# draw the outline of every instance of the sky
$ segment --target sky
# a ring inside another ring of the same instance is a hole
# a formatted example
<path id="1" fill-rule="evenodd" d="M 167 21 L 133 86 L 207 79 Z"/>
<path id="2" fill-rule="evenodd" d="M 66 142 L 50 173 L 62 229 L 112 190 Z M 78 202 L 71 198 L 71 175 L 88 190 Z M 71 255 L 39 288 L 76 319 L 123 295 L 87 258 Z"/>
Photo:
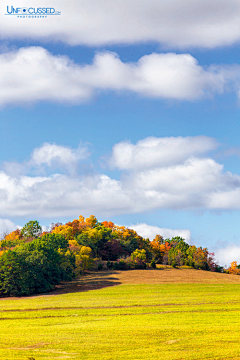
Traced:
<path id="1" fill-rule="evenodd" d="M 10 232 L 30 220 L 38 220 L 44 227 L 54 222 L 67 222 L 81 215 L 87 217 L 93 214 L 101 221 L 106 220 L 135 229 L 140 235 L 153 239 L 157 233 L 166 238 L 179 235 L 185 238 L 188 243 L 214 250 L 216 260 L 222 265 L 229 265 L 232 260 L 240 261 L 240 149 L 239 134 L 240 110 L 240 0 L 173 0 L 168 2 L 161 0 L 81 0 L 77 2 L 73 0 L 17 0 L 10 2 L 1 0 L 0 8 L 0 233 Z"/>

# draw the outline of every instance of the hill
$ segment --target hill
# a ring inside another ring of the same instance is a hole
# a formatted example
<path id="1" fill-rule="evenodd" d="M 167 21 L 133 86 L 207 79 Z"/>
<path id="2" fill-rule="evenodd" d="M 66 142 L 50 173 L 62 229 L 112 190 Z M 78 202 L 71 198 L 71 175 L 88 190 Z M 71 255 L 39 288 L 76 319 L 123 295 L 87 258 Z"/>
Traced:
<path id="1" fill-rule="evenodd" d="M 109 286 L 147 284 L 240 284 L 240 276 L 231 274 L 223 273 L 210 272 L 202 270 L 190 269 L 185 267 L 176 269 L 169 266 L 164 266 L 160 269 L 153 269 L 121 271 L 104 271 L 90 272 L 70 282 L 64 282 L 57 286 L 56 289 L 49 294 L 56 295 L 60 294 L 78 292 L 101 289 Z"/>
<path id="2" fill-rule="evenodd" d="M 0 319 L 1 323 L 0 342 L 0 358 L 15 360 L 51 360 L 56 359 L 97 360 L 192 360 L 203 359 L 226 360 L 239 359 L 239 345 L 240 325 L 238 320 L 240 315 L 240 277 L 235 275 L 215 273 L 191 269 L 172 269 L 168 267 L 164 270 L 102 271 L 88 274 L 68 283 L 62 284 L 60 288 L 50 293 L 24 298 L 6 298 L 0 300 Z"/>

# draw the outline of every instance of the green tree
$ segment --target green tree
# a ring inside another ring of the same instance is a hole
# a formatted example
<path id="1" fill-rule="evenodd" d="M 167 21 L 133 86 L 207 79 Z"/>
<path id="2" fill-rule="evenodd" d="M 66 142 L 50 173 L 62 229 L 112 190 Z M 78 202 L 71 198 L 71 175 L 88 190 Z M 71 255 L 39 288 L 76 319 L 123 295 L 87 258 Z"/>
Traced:
<path id="1" fill-rule="evenodd" d="M 187 261 L 188 255 L 187 251 L 189 247 L 189 246 L 182 237 L 175 237 L 170 240 L 167 240 L 171 246 L 171 248 L 168 253 L 168 263 L 174 267 L 176 266 L 180 266 L 184 265 Z"/>
<path id="2" fill-rule="evenodd" d="M 112 239 L 112 230 L 103 226 L 99 225 L 94 228 L 90 228 L 84 231 L 76 237 L 78 244 L 84 246 L 89 247 L 92 249 L 94 256 L 100 257 L 101 255 L 101 251 L 103 250 L 104 246 L 108 241 Z"/>
<path id="3" fill-rule="evenodd" d="M 68 242 L 65 237 L 59 234 L 47 234 L 42 237 L 21 245 L 12 250 L 5 251 L 0 258 L 0 294 L 4 296 L 20 296 L 49 291 L 53 289 L 58 284 L 63 280 L 70 280 L 74 277 L 75 257 L 70 251 L 68 247 Z"/>
<path id="4" fill-rule="evenodd" d="M 42 228 L 37 220 L 33 220 L 35 221 L 30 221 L 24 225 L 24 226 L 21 231 L 22 236 L 26 237 L 30 237 L 37 238 L 42 232 Z"/>

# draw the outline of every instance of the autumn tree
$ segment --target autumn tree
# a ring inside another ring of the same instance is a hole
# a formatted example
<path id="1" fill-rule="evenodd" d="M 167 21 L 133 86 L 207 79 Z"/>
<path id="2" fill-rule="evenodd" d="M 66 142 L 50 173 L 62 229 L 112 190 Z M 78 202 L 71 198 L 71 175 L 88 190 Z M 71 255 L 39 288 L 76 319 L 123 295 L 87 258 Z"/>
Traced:
<path id="1" fill-rule="evenodd" d="M 79 253 L 76 256 L 76 270 L 77 274 L 81 273 L 83 275 L 86 270 L 90 269 L 93 263 L 93 259 L 91 256 L 92 249 L 90 247 L 82 246 L 81 245 Z"/>
<path id="2" fill-rule="evenodd" d="M 113 222 L 109 221 L 103 221 L 101 224 L 106 227 L 112 229 L 116 228 L 115 227 L 115 224 Z"/>
<path id="3" fill-rule="evenodd" d="M 230 265 L 229 269 L 228 267 L 228 271 L 231 275 L 232 274 L 240 275 L 240 269 L 238 263 L 237 265 L 237 261 L 233 261 Z"/>
<path id="4" fill-rule="evenodd" d="M 132 260 L 135 268 L 146 268 L 146 251 L 143 249 L 136 249 L 131 255 Z"/>
<path id="5" fill-rule="evenodd" d="M 164 255 L 167 255 L 171 247 L 168 241 L 165 241 L 161 235 L 156 235 L 156 237 L 152 240 L 150 244 L 151 250 L 153 254 L 154 260 L 159 263 L 162 263 Z"/>

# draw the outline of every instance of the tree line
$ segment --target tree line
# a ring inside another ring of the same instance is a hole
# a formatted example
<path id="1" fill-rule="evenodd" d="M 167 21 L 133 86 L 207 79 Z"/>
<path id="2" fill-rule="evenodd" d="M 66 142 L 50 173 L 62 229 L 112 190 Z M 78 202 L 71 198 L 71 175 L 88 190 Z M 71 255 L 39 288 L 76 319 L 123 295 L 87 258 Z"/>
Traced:
<path id="1" fill-rule="evenodd" d="M 43 231 L 38 221 L 30 221 L 22 228 L 5 235 L 0 242 L 0 296 L 21 296 L 50 291 L 62 281 L 69 281 L 92 267 L 97 263 L 100 270 L 103 266 L 103 262 L 108 269 L 122 270 L 135 269 L 156 268 L 156 264 L 163 264 L 175 267 L 186 265 L 193 268 L 211 271 L 223 271 L 223 268 L 217 265 L 214 259 L 214 254 L 209 252 L 208 249 L 187 244 L 183 238 L 177 236 L 170 239 L 164 239 L 158 234 L 152 241 L 137 234 L 137 232 L 124 226 L 118 226 L 110 221 L 99 222 L 93 214 L 87 219 L 80 215 L 79 218 L 65 224 L 59 223 L 53 223 L 48 231 Z"/>

